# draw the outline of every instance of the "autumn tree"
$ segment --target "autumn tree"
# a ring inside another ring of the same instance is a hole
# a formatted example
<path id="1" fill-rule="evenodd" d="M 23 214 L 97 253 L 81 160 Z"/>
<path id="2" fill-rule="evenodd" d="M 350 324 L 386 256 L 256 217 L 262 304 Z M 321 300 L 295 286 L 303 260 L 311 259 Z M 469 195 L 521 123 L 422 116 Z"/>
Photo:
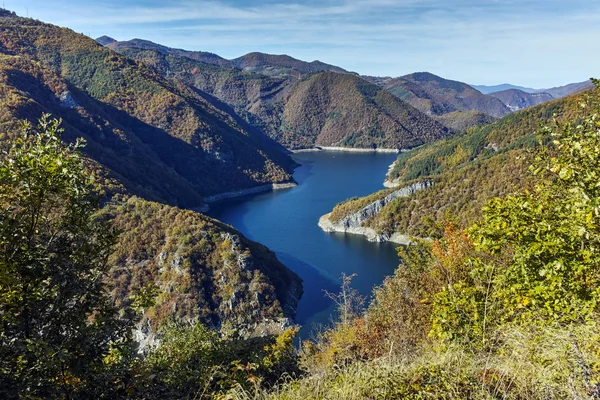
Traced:
<path id="1" fill-rule="evenodd" d="M 108 224 L 95 218 L 99 202 L 92 189 L 92 177 L 85 171 L 83 158 L 78 151 L 85 143 L 81 140 L 66 145 L 60 138 L 60 122 L 44 114 L 37 129 L 25 123 L 21 135 L 0 159 L 0 398 L 28 397 L 41 398 L 72 398 L 110 396 L 115 379 L 109 375 L 107 367 L 120 346 L 128 342 L 129 327 L 118 318 L 104 290 L 106 261 L 115 237 Z"/>

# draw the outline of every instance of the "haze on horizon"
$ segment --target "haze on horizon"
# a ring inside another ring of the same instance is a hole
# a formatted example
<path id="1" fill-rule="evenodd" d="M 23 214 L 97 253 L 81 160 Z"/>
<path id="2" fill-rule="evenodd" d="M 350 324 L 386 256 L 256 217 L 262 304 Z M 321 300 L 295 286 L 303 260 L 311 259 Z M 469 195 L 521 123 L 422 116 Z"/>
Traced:
<path id="1" fill-rule="evenodd" d="M 93 37 L 107 35 L 119 40 L 142 38 L 172 47 L 213 52 L 227 58 L 234 58 L 253 51 L 277 54 L 287 54 L 306 61 L 319 60 L 365 75 L 398 76 L 418 71 L 428 71 L 446 78 L 474 84 L 494 85 L 504 83 L 537 88 L 546 88 L 584 80 L 597 75 L 600 64 L 600 54 L 589 46 L 600 36 L 600 5 L 578 0 L 484 0 L 475 2 L 464 0 L 298 0 L 287 2 L 283 0 L 187 0 L 163 1 L 104 0 L 99 2 L 72 0 L 43 1 L 39 0 L 4 0 L 4 7 L 21 15 L 66 27 Z"/>

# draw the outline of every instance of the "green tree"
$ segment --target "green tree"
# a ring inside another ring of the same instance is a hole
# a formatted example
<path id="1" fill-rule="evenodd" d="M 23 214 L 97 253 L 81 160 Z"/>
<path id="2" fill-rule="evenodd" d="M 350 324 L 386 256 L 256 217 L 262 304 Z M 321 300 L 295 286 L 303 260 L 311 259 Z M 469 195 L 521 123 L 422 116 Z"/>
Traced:
<path id="1" fill-rule="evenodd" d="M 26 123 L 20 136 L 0 160 L 0 398 L 80 398 L 86 396 L 111 395 L 105 381 L 114 387 L 115 377 L 108 373 L 108 363 L 118 359 L 119 346 L 128 343 L 129 325 L 119 319 L 104 290 L 106 261 L 116 237 L 107 222 L 95 219 L 100 202 L 92 190 L 92 179 L 84 168 L 84 161 L 78 150 L 85 144 L 81 139 L 68 146 L 59 139 L 60 121 L 43 115 L 36 130 Z"/>
<path id="2" fill-rule="evenodd" d="M 600 286 L 600 105 L 598 99 L 590 97 L 583 103 L 580 121 L 545 129 L 553 144 L 540 153 L 531 169 L 532 173 L 544 175 L 544 179 L 531 190 L 492 200 L 483 210 L 484 218 L 469 229 L 467 240 L 473 243 L 473 250 L 464 257 L 449 257 L 451 267 L 445 269 L 448 283 L 435 297 L 433 320 L 434 331 L 439 337 L 454 338 L 469 336 L 486 341 L 486 331 L 502 323 L 529 325 L 536 323 L 558 325 L 596 321 Z"/>

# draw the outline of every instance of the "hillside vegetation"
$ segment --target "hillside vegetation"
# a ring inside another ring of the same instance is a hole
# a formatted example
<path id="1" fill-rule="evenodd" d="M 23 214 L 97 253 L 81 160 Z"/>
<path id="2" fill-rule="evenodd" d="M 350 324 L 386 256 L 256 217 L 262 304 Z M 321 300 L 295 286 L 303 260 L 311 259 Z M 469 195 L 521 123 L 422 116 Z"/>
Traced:
<path id="1" fill-rule="evenodd" d="M 163 77 L 153 69 L 109 50 L 86 37 L 65 29 L 1 12 L 0 18 L 0 146 L 6 152 L 22 140 L 21 125 L 37 126 L 37 119 L 44 114 L 40 129 L 28 128 L 30 136 L 52 134 L 52 141 L 72 143 L 83 137 L 88 145 L 76 148 L 85 154 L 82 167 L 103 207 L 99 214 L 122 234 L 106 255 L 106 286 L 110 291 L 110 300 L 123 311 L 133 304 L 138 293 L 152 294 L 156 299 L 142 311 L 135 323 L 136 338 L 147 346 L 165 323 L 202 323 L 216 330 L 243 336 L 280 331 L 293 321 L 296 305 L 302 293 L 301 279 L 279 262 L 273 253 L 264 247 L 248 240 L 232 228 L 198 213 L 177 207 L 193 208 L 204 204 L 204 196 L 268 183 L 290 181 L 294 163 L 282 147 L 248 124 L 228 107 L 206 100 L 209 96 Z M 46 113 L 62 118 L 60 128 Z"/>
<path id="2" fill-rule="evenodd" d="M 211 103 L 205 96 L 174 81 L 165 80 L 154 70 L 111 51 L 88 38 L 66 29 L 11 15 L 0 17 L 0 80 L 3 104 L 0 124 L 5 132 L 20 119 L 35 121 L 44 111 L 62 116 L 70 134 L 87 138 L 90 145 L 85 149 L 89 155 L 120 179 L 130 191 L 157 200 L 188 207 L 201 205 L 203 196 L 251 187 L 266 183 L 290 181 L 293 162 L 276 143 L 246 123 L 230 109 Z"/>
<path id="3" fill-rule="evenodd" d="M 375 290 L 373 300 L 364 312 L 356 311 L 357 296 L 350 286 L 350 279 L 345 279 L 339 299 L 339 322 L 315 343 L 304 343 L 300 361 L 307 375 L 259 393 L 237 390 L 234 397 L 240 399 L 498 399 L 595 399 L 600 395 L 599 382 L 600 341 L 598 296 L 600 244 L 600 194 L 597 181 L 600 175 L 599 136 L 600 101 L 597 91 L 584 108 L 559 124 L 553 125 L 547 133 L 551 140 L 548 148 L 539 147 L 529 173 L 537 175 L 537 183 L 528 189 L 519 189 L 513 194 L 492 200 L 482 209 L 482 218 L 464 230 L 451 223 L 442 224 L 436 241 L 419 241 L 398 251 L 403 261 L 394 274 Z"/>
<path id="4" fill-rule="evenodd" d="M 527 174 L 527 168 L 533 159 L 529 150 L 535 147 L 546 136 L 542 127 L 553 123 L 554 118 L 563 121 L 574 120 L 579 112 L 579 105 L 587 94 L 562 99 L 511 114 L 498 121 L 482 127 L 474 128 L 456 136 L 401 154 L 389 174 L 388 179 L 400 187 L 419 181 L 432 181 L 434 186 L 404 198 L 400 198 L 386 205 L 379 214 L 362 224 L 378 231 L 389 233 L 397 232 L 427 238 L 431 233 L 431 221 L 443 219 L 445 215 L 457 218 L 466 225 L 480 217 L 481 207 L 491 198 L 505 195 L 530 186 L 534 181 L 533 176 Z M 364 207 L 366 200 L 358 199 L 335 206 L 330 219 L 337 220 Z M 368 197 L 371 202 L 388 194 L 389 190 Z"/>
<path id="5" fill-rule="evenodd" d="M 302 294 L 301 279 L 278 261 L 275 255 L 264 246 L 250 241 L 229 226 L 201 214 L 133 197 L 121 200 L 117 199 L 102 210 L 102 216 L 112 221 L 114 226 L 121 234 L 108 260 L 111 295 L 121 309 L 130 304 L 130 295 L 145 290 L 152 290 L 157 296 L 153 305 L 145 309 L 139 326 L 147 328 L 145 333 L 156 332 L 161 325 L 168 321 L 199 322 L 215 329 L 247 335 L 268 327 L 258 325 L 278 320 L 285 325 L 293 321 L 297 304 Z"/>
<path id="6" fill-rule="evenodd" d="M 291 149 L 322 146 L 406 148 L 425 143 L 449 135 L 450 130 L 376 86 L 355 75 L 335 72 L 315 72 L 321 68 L 312 69 L 307 66 L 303 69 L 304 73 L 295 77 L 271 77 L 234 68 L 212 65 L 184 56 L 176 50 L 157 45 L 136 41 L 108 45 L 125 55 L 145 63 L 160 71 L 164 76 L 178 80 L 212 95 L 231 106 L 249 123 L 257 127 L 283 145 Z M 277 67 L 279 58 L 261 56 L 260 59 Z"/>

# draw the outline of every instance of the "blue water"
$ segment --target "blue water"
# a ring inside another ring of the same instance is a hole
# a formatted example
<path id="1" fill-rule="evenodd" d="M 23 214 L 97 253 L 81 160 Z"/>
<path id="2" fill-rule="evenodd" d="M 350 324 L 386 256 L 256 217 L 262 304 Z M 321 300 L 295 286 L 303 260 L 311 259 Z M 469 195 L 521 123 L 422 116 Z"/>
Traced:
<path id="1" fill-rule="evenodd" d="M 334 292 L 339 289 L 341 273 L 358 275 L 352 280 L 352 286 L 365 296 L 369 296 L 374 286 L 381 284 L 385 276 L 392 274 L 399 262 L 395 245 L 388 243 L 371 243 L 361 236 L 323 232 L 317 225 L 319 218 L 330 211 L 339 202 L 354 196 L 365 196 L 383 188 L 382 182 L 389 166 L 396 158 L 396 154 L 372 153 L 347 153 L 323 151 L 317 152 L 295 153 L 294 158 L 301 166 L 295 170 L 294 177 L 299 185 L 293 188 L 254 195 L 222 202 L 211 206 L 210 215 L 233 226 L 249 238 L 265 245 L 275 252 L 280 260 L 303 279 L 304 293 L 298 307 L 296 321 L 303 326 L 301 336 L 308 339 L 318 326 L 330 323 L 334 308 L 324 291 Z"/>

